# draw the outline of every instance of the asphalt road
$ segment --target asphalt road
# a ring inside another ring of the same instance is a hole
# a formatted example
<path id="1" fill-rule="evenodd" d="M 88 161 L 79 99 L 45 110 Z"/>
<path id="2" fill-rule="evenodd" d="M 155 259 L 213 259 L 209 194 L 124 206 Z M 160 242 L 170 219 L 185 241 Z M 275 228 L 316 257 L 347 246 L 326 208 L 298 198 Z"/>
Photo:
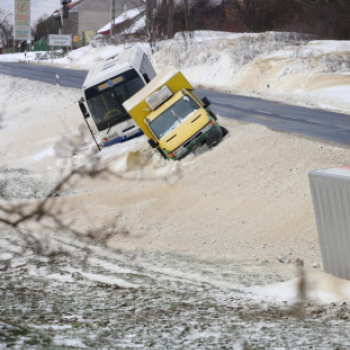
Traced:
<path id="1" fill-rule="evenodd" d="M 59 68 L 51 67 L 47 67 L 42 65 L 30 64 L 14 62 L 0 62 L 0 74 L 4 74 L 23 78 L 27 78 L 32 80 L 36 80 L 51 84 L 56 84 L 56 75 L 59 75 L 60 81 L 60 85 L 63 86 L 75 88 L 81 88 L 84 80 L 87 74 L 87 71 L 79 70 L 74 70 Z"/>
<path id="2" fill-rule="evenodd" d="M 277 130 L 302 134 L 311 137 L 336 142 L 342 144 L 350 145 L 350 115 L 330 112 L 321 110 L 307 108 L 290 105 L 248 97 L 228 94 L 205 90 L 197 90 L 203 96 L 207 96 L 212 103 L 212 110 L 222 116 L 248 122 L 258 123 Z M 60 85 L 80 89 L 87 73 L 86 71 L 82 71 L 43 66 L 39 65 L 20 63 L 0 62 L 0 74 L 4 74 L 41 81 L 52 84 L 56 84 L 56 74 L 60 79 Z"/>
<path id="3" fill-rule="evenodd" d="M 207 96 L 212 103 L 212 110 L 216 113 L 222 116 L 239 120 L 261 124 L 277 130 L 301 134 L 311 137 L 343 144 L 350 145 L 350 115 L 296 106 L 254 98 L 209 91 L 199 90 L 199 94 Z"/>

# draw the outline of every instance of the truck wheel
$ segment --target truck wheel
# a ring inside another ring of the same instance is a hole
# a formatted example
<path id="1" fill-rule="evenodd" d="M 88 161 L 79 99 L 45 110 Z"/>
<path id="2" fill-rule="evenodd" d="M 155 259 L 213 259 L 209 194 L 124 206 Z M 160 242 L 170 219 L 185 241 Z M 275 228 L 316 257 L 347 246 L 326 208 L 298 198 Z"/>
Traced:
<path id="1" fill-rule="evenodd" d="M 220 126 L 223 136 L 223 137 L 227 135 L 228 134 L 228 130 L 224 127 Z"/>

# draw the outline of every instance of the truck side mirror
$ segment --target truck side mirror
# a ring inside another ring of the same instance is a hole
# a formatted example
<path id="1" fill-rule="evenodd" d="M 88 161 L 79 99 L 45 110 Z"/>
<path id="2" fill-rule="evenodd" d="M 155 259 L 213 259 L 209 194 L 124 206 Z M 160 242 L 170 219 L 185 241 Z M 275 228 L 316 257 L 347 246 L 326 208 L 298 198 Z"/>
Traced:
<path id="1" fill-rule="evenodd" d="M 204 106 L 202 107 L 206 108 L 211 105 L 211 103 L 208 99 L 207 97 L 203 97 L 202 100 L 204 104 Z"/>
<path id="2" fill-rule="evenodd" d="M 85 104 L 84 105 L 83 100 L 82 98 L 77 102 L 79 102 L 79 106 L 84 117 L 86 119 L 90 117 L 89 113 L 87 111 Z"/>
<path id="3" fill-rule="evenodd" d="M 147 84 L 151 81 L 150 80 L 149 77 L 147 73 L 143 74 L 143 76 Z"/>
<path id="4" fill-rule="evenodd" d="M 148 142 L 152 148 L 155 148 L 160 144 L 156 142 L 152 139 L 148 139 Z"/>

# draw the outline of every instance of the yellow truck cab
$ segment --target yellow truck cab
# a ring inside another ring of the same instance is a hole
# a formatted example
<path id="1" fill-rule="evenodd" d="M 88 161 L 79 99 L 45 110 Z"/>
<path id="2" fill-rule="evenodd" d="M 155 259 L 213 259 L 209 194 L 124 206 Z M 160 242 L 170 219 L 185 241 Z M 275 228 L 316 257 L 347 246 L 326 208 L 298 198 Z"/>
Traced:
<path id="1" fill-rule="evenodd" d="M 223 137 L 227 133 L 226 129 L 219 126 L 214 115 L 209 108 L 210 102 L 205 98 L 201 99 L 192 86 L 180 71 L 172 67 L 166 67 L 145 87 L 128 100 L 123 103 L 124 108 L 135 121 L 147 137 L 151 146 L 159 151 L 164 158 L 176 160 L 180 160 L 190 153 L 194 151 L 199 147 L 210 147 L 218 143 Z"/>

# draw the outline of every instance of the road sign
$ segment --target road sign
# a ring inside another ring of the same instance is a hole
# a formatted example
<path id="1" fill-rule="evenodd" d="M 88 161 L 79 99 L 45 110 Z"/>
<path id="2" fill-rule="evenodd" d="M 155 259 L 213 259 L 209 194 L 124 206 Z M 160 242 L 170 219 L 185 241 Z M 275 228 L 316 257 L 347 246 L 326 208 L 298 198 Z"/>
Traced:
<path id="1" fill-rule="evenodd" d="M 96 32 L 94 31 L 86 31 L 84 32 L 85 38 L 85 43 L 89 43 L 96 34 Z"/>
<path id="2" fill-rule="evenodd" d="M 49 45 L 52 46 L 72 46 L 72 37 L 71 35 L 67 35 L 61 34 L 63 35 L 57 34 L 49 34 Z"/>
<path id="3" fill-rule="evenodd" d="M 14 32 L 15 40 L 31 40 L 30 25 L 30 0 L 15 0 L 15 28 Z"/>

